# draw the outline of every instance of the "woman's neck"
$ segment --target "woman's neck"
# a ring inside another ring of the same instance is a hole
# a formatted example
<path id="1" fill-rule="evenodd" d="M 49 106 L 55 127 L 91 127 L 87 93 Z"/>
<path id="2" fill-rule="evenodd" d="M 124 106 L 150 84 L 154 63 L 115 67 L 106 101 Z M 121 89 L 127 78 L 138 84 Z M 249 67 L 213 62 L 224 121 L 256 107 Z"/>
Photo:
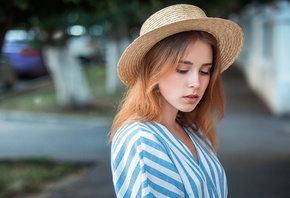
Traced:
<path id="1" fill-rule="evenodd" d="M 176 112 L 168 111 L 163 111 L 163 115 L 162 119 L 160 123 L 161 124 L 167 128 L 168 129 L 176 129 L 180 126 L 179 125 L 176 121 L 177 111 L 178 113 L 177 109 Z"/>

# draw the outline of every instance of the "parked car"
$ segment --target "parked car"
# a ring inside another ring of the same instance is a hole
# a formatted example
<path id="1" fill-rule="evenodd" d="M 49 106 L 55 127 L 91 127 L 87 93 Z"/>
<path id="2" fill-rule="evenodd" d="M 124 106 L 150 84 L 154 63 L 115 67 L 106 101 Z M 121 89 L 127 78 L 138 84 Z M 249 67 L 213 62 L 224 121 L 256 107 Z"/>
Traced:
<path id="1" fill-rule="evenodd" d="M 48 73 L 46 68 L 43 62 L 43 58 L 41 49 L 36 47 L 31 46 L 30 42 L 25 35 L 25 31 L 19 30 L 12 30 L 8 32 L 7 32 L 2 50 L 3 54 L 9 58 L 10 63 L 15 71 L 19 77 L 37 77 L 45 75 Z M 23 34 L 17 34 L 17 31 L 19 31 Z M 18 35 L 23 35 L 21 36 L 16 36 Z"/>

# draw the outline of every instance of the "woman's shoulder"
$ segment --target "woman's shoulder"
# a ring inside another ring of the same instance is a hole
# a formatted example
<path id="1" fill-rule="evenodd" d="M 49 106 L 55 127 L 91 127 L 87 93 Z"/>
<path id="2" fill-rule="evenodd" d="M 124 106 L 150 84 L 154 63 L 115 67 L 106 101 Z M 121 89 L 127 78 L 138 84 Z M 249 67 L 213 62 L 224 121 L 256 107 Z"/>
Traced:
<path id="1" fill-rule="evenodd" d="M 159 133 L 155 127 L 153 126 L 155 126 L 154 122 L 132 122 L 134 123 L 127 124 L 118 129 L 112 141 L 112 145 L 117 144 L 120 142 L 136 141 L 140 141 L 145 139 L 149 139 L 156 142 L 159 142 L 160 138 Z"/>
<path id="2" fill-rule="evenodd" d="M 152 123 L 142 122 L 134 122 L 132 123 L 131 123 L 124 125 L 118 129 L 115 136 L 117 136 L 121 134 L 123 135 L 129 133 L 152 132 L 152 128 L 151 128 L 153 124 Z"/>

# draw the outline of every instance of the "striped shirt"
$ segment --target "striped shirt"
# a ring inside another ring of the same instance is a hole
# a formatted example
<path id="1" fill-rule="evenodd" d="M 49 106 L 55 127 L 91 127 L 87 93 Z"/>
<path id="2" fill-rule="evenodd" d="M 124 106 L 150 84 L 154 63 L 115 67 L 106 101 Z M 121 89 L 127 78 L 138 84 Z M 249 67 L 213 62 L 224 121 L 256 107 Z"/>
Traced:
<path id="1" fill-rule="evenodd" d="M 193 142 L 196 148 L 198 156 L 198 164 L 189 149 L 164 126 L 154 122 L 149 123 L 137 122 L 122 127 L 118 130 L 113 139 L 111 149 L 111 166 L 115 191 L 118 198 L 125 197 L 155 197 L 159 198 L 168 197 L 173 198 L 177 197 L 220 198 L 227 197 L 227 185 L 226 176 L 223 168 L 212 149 L 208 149 L 205 144 L 200 133 L 194 132 L 191 128 L 185 129 Z"/>

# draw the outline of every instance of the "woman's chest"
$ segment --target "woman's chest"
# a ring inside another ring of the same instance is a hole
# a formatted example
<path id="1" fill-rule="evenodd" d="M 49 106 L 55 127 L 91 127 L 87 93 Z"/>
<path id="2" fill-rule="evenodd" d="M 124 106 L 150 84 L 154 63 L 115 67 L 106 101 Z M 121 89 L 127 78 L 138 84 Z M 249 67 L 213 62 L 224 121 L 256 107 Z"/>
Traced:
<path id="1" fill-rule="evenodd" d="M 196 197 L 203 197 L 212 193 L 219 196 L 215 197 L 224 197 L 226 189 L 227 189 L 226 183 L 226 177 L 223 168 L 217 158 L 210 152 L 202 146 L 196 143 L 195 146 L 196 156 L 198 160 L 198 164 L 191 150 L 184 145 L 179 147 L 178 146 L 174 146 L 170 148 L 170 155 L 173 162 L 180 176 L 186 190 L 190 195 L 197 193 L 199 196 Z M 197 191 L 193 191 L 192 189 L 197 189 Z"/>

